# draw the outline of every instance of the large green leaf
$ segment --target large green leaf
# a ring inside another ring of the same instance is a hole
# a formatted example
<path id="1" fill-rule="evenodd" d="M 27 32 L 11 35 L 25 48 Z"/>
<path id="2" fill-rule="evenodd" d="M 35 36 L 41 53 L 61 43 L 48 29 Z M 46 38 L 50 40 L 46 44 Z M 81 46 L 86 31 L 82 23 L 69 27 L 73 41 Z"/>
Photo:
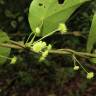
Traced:
<path id="1" fill-rule="evenodd" d="M 87 0 L 65 0 L 63 4 L 58 4 L 58 0 L 33 0 L 30 6 L 29 11 L 29 20 L 30 26 L 34 33 L 36 28 L 36 27 L 40 27 L 40 29 L 42 24 L 42 34 L 40 35 L 45 35 L 53 31 L 57 28 L 58 28 L 58 24 L 62 22 L 66 22 L 68 19 L 72 14 L 80 5 L 86 1 L 89 1 Z"/>
<path id="2" fill-rule="evenodd" d="M 93 18 L 90 30 L 88 39 L 87 44 L 87 51 L 90 52 L 91 52 L 92 49 L 94 44 L 96 43 L 96 12 L 93 17 Z"/>
<path id="3" fill-rule="evenodd" d="M 4 64 L 4 63 L 6 60 L 6 58 L 1 57 L 3 56 L 7 57 L 10 53 L 10 48 L 0 47 L 0 64 Z M 4 32 L 0 31 L 0 44 L 5 43 L 6 43 L 10 40 L 9 39 L 8 35 Z"/>

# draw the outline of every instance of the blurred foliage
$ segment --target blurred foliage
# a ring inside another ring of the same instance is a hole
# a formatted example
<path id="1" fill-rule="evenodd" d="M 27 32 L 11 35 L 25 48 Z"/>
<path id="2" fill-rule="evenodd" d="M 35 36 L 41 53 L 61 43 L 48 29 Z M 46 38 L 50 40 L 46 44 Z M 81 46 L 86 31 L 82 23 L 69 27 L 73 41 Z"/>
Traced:
<path id="1" fill-rule="evenodd" d="M 1 4 L 0 2 L 0 14 L 3 14 L 1 15 L 0 16 L 0 28 L 6 32 L 7 32 L 11 33 L 9 32 L 16 33 L 18 31 L 24 32 L 28 32 L 30 29 L 28 25 L 28 19 L 27 21 L 28 17 L 27 19 L 28 15 L 27 17 L 28 13 L 28 8 L 30 4 L 30 2 L 33 0 L 18 0 L 20 1 L 16 0 L 12 1 L 14 0 L 0 0 Z"/>

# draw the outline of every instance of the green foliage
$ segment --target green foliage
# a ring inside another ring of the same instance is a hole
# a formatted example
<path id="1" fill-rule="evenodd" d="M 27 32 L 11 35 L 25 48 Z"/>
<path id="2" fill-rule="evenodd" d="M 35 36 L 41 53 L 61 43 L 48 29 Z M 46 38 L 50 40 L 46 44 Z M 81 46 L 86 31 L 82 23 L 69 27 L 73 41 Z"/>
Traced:
<path id="1" fill-rule="evenodd" d="M 90 30 L 90 31 L 87 43 L 87 51 L 90 52 L 91 52 L 92 49 L 94 44 L 96 43 L 96 12 L 93 17 L 92 24 Z"/>
<path id="2" fill-rule="evenodd" d="M 41 35 L 43 35 L 43 36 L 52 32 L 58 28 L 59 23 L 63 22 L 65 23 L 72 14 L 80 5 L 86 1 L 89 1 L 87 0 L 72 0 L 70 3 L 70 0 L 65 0 L 64 3 L 65 4 L 60 5 L 62 4 L 58 4 L 58 0 L 33 0 L 30 6 L 29 11 L 29 20 L 30 26 L 33 31 L 34 32 L 35 32 L 37 27 L 39 27 L 42 31 Z"/>
<path id="3" fill-rule="evenodd" d="M 7 58 L 6 58 L 10 53 L 10 48 L 0 47 L 0 64 L 4 64 L 4 62 L 5 62 Z M 8 43 L 9 39 L 8 35 L 4 32 L 0 31 L 0 44 L 4 43 Z M 5 58 L 4 59 L 4 57 L 5 57 Z"/>

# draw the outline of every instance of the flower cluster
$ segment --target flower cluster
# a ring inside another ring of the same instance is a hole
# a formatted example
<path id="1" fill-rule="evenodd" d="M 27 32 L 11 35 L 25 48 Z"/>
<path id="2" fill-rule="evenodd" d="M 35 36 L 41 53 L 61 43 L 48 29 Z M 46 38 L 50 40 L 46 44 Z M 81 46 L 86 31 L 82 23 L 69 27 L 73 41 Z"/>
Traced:
<path id="1" fill-rule="evenodd" d="M 37 53 L 41 53 L 40 61 L 43 61 L 47 56 L 52 47 L 51 44 L 47 45 L 46 42 L 40 41 L 37 42 L 36 41 L 33 45 L 31 49 L 33 49 L 31 50 Z"/>
<path id="2" fill-rule="evenodd" d="M 46 42 L 39 41 L 39 42 L 34 43 L 32 47 L 32 50 L 37 53 L 38 53 L 44 49 L 44 47 L 45 49 L 47 45 Z"/>
<path id="3" fill-rule="evenodd" d="M 33 52 L 40 54 L 39 62 L 40 61 L 46 60 L 45 59 L 48 55 L 49 51 L 51 50 L 52 46 L 51 44 L 47 45 L 46 42 L 42 41 L 40 41 L 48 36 L 50 36 L 50 34 L 48 34 L 38 40 L 34 42 L 35 36 L 36 36 L 40 35 L 41 31 L 39 27 L 36 27 L 34 36 L 33 37 L 30 42 L 27 42 L 26 41 L 26 45 L 25 43 L 26 47 L 30 48 Z M 79 71 L 80 67 L 80 65 L 82 69 L 87 73 L 86 78 L 88 79 L 92 79 L 94 77 L 94 73 L 92 72 L 88 72 L 83 66 L 77 59 L 74 55 L 73 53 L 73 57 L 74 65 L 73 69 L 77 71 L 78 69 Z M 57 29 L 57 31 L 60 31 L 62 35 L 63 34 L 67 32 L 67 28 L 65 24 L 64 23 L 60 23 Z M 11 63 L 15 64 L 13 63 L 16 62 L 16 58 L 14 57 L 11 62 Z M 56 30 L 52 32 L 53 34 Z M 28 40 L 27 41 L 30 39 L 28 37 Z M 79 65 L 79 66 L 77 65 L 78 63 Z"/>

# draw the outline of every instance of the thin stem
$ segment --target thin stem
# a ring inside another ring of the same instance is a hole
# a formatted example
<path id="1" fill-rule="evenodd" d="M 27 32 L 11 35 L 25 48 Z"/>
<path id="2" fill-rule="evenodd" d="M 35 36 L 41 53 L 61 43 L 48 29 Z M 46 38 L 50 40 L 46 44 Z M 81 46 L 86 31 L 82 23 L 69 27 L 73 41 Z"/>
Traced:
<path id="1" fill-rule="evenodd" d="M 17 49 L 22 49 L 24 48 L 11 44 L 0 44 L 0 47 L 10 48 Z"/>
<path id="2" fill-rule="evenodd" d="M 74 55 L 73 57 L 75 61 L 76 59 L 76 61 L 82 68 L 87 74 L 88 72 L 82 65 L 77 59 Z"/>
<path id="3" fill-rule="evenodd" d="M 78 52 L 74 50 L 70 49 L 55 49 L 57 50 L 52 50 L 48 53 L 53 53 L 57 54 L 55 53 L 60 54 L 66 54 L 64 53 L 70 54 L 74 54 L 81 57 L 88 58 L 93 57 L 91 58 L 96 58 L 96 54 L 84 52 Z"/>
<path id="4" fill-rule="evenodd" d="M 64 54 L 68 55 L 72 55 L 72 54 L 76 55 L 80 57 L 87 58 L 96 58 L 96 54 L 84 52 L 78 52 L 74 50 L 70 49 L 65 49 L 67 48 L 63 49 L 58 49 L 50 50 L 49 53 L 54 54 L 59 54 L 64 55 Z M 10 44 L 6 43 L 8 44 L 1 43 L 0 46 L 3 47 L 9 48 L 20 49 L 26 49 L 26 46 L 23 44 L 21 44 L 17 42 L 11 40 L 11 41 L 9 42 L 13 44 Z M 34 42 L 35 43 L 38 41 Z"/>
<path id="5" fill-rule="evenodd" d="M 16 45 L 22 48 L 25 48 L 25 45 L 23 44 L 21 44 L 15 41 L 11 40 L 10 39 L 10 43 L 13 43 L 11 44 Z"/>
<path id="6" fill-rule="evenodd" d="M 25 44 L 28 43 L 29 40 L 33 33 L 32 31 L 31 33 L 28 37 L 28 38 L 25 43 Z M 43 19 L 41 25 L 40 23 L 40 28 L 41 28 L 43 24 Z M 36 33 L 35 31 L 35 36 L 32 38 L 35 38 L 36 34 Z M 33 42 L 33 41 L 34 40 L 30 41 Z"/>
<path id="7" fill-rule="evenodd" d="M 38 42 L 47 37 L 51 35 L 57 31 L 59 30 L 57 29 L 52 32 L 44 36 L 35 42 L 34 43 Z"/>
<path id="8" fill-rule="evenodd" d="M 63 54 L 70 55 L 71 55 L 71 53 L 66 51 L 54 50 L 50 50 L 49 53 L 54 54 L 58 54 L 65 55 Z"/>
<path id="9" fill-rule="evenodd" d="M 33 44 L 34 40 L 36 36 L 36 32 L 33 37 L 29 43 L 32 44 Z"/>
<path id="10" fill-rule="evenodd" d="M 28 43 L 29 40 L 33 33 L 31 32 L 26 41 L 25 44 Z"/>
<path id="11" fill-rule="evenodd" d="M 75 67 L 76 65 L 76 61 L 72 55 L 73 59 L 72 57 L 74 64 Z"/>

